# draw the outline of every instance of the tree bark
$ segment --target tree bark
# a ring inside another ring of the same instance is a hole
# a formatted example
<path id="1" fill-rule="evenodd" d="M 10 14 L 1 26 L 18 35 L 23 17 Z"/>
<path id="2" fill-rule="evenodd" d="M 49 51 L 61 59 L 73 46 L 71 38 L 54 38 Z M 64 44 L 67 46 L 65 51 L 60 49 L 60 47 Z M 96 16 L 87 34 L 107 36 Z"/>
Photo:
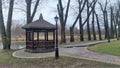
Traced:
<path id="1" fill-rule="evenodd" d="M 89 18 L 87 21 L 87 30 L 88 36 L 88 40 L 92 40 L 91 39 L 90 27 L 89 24 L 90 26 L 89 22 Z M 87 0 L 87 16 L 89 16 L 89 0 Z"/>
<path id="2" fill-rule="evenodd" d="M 96 36 L 94 23 L 94 11 L 92 13 L 92 24 L 93 36 L 93 40 L 96 40 Z M 96 10 L 94 8 L 96 7 L 93 7 L 94 10 Z"/>
<path id="3" fill-rule="evenodd" d="M 8 45 L 7 49 L 10 49 L 11 43 L 11 25 L 13 12 L 14 0 L 10 0 L 9 9 L 8 17 L 7 24 L 7 28 L 6 32 L 7 36 L 7 47 Z"/>
<path id="4" fill-rule="evenodd" d="M 68 0 L 67 5 L 67 7 L 65 13 L 64 12 L 63 5 L 62 4 L 62 0 L 58 0 L 57 11 L 58 9 L 58 14 L 60 19 L 61 31 L 61 43 L 66 43 L 66 38 L 65 34 L 67 34 L 65 32 L 66 28 L 65 30 L 66 26 L 65 28 L 67 20 L 69 11 L 70 4 L 71 0 Z"/>
<path id="5" fill-rule="evenodd" d="M 107 0 L 106 1 L 104 9 L 102 5 L 99 1 L 99 3 L 101 10 L 103 13 L 104 24 L 104 28 L 105 32 L 104 31 L 105 35 L 105 39 L 107 39 L 107 30 L 106 17 L 106 12 L 107 4 Z"/>
<path id="6" fill-rule="evenodd" d="M 84 41 L 83 29 L 82 22 L 82 14 L 81 10 L 82 6 L 81 7 L 82 1 L 78 0 L 79 6 L 79 24 L 80 36 L 80 41 Z"/>
<path id="7" fill-rule="evenodd" d="M 70 42 L 74 42 L 75 41 L 74 38 L 74 30 L 73 32 L 74 28 L 70 27 Z"/>
<path id="8" fill-rule="evenodd" d="M 115 17 L 115 24 L 116 28 L 115 26 L 116 33 L 116 37 L 118 41 L 119 39 L 119 35 L 118 37 L 119 31 L 118 32 L 119 25 L 120 27 L 119 23 L 119 19 L 118 21 L 119 17 L 119 11 L 117 10 Z M 118 25 L 118 28 L 117 27 Z"/>
<path id="9" fill-rule="evenodd" d="M 7 26 L 6 31 L 5 28 L 3 16 L 2 7 L 2 0 L 0 0 L 0 28 L 2 41 L 3 45 L 3 49 L 10 49 L 11 43 L 11 28 L 12 16 L 13 10 L 14 0 L 10 0 L 9 7 L 8 15 Z"/>
<path id="10" fill-rule="evenodd" d="M 101 32 L 100 28 L 101 30 L 98 17 L 98 15 L 95 11 L 96 20 L 97 20 L 98 32 L 99 36 L 99 40 L 102 40 Z"/>
<path id="11" fill-rule="evenodd" d="M 79 22 L 80 34 L 80 41 L 84 41 L 83 29 L 82 22 L 82 17 L 81 14 L 79 18 Z"/>
<path id="12" fill-rule="evenodd" d="M 66 43 L 66 39 L 65 32 L 65 26 L 62 26 L 61 29 L 61 44 L 64 43 Z"/>
<path id="13" fill-rule="evenodd" d="M 105 12 L 105 17 L 106 23 L 105 21 L 107 30 L 107 37 L 109 43 L 110 41 L 110 32 L 109 27 L 108 16 L 107 9 Z"/>
<path id="14" fill-rule="evenodd" d="M 3 49 L 7 49 L 7 45 L 6 41 L 7 41 L 6 33 L 5 29 L 3 16 L 2 7 L 2 0 L 0 0 L 0 26 L 1 36 L 3 47 Z"/>
<path id="15" fill-rule="evenodd" d="M 78 2 L 79 6 L 83 3 L 82 8 L 81 6 L 81 10 L 79 7 L 79 13 L 75 20 L 73 24 L 70 28 L 70 38 L 71 42 L 73 42 L 74 36 L 74 28 L 80 16 L 80 15 L 85 7 L 87 0 L 83 1 L 85 2 L 81 1 L 78 1 L 79 3 Z M 90 17 L 90 14 L 89 15 Z M 81 23 L 82 23 L 82 22 L 81 21 Z"/>
<path id="16" fill-rule="evenodd" d="M 114 32 L 113 21 L 114 21 L 113 16 L 114 18 L 113 13 L 113 9 L 114 8 L 110 7 L 111 17 L 111 21 L 110 19 L 111 25 L 110 23 L 111 27 L 111 34 L 110 32 L 111 36 L 110 36 L 113 40 L 114 36 Z"/>
<path id="17" fill-rule="evenodd" d="M 27 17 L 27 24 L 31 23 L 31 4 L 32 0 L 25 0 L 27 5 L 26 9 L 27 11 L 26 15 Z"/>
<path id="18" fill-rule="evenodd" d="M 34 7 L 33 12 L 32 14 L 31 12 L 31 8 L 32 0 L 25 0 L 27 6 L 26 9 L 27 10 L 26 14 L 27 20 L 27 24 L 32 23 L 34 17 L 36 13 L 40 0 L 37 0 Z"/>
<path id="19" fill-rule="evenodd" d="M 116 39 L 117 37 L 117 23 L 115 15 L 114 18 L 114 24 L 115 34 Z"/>

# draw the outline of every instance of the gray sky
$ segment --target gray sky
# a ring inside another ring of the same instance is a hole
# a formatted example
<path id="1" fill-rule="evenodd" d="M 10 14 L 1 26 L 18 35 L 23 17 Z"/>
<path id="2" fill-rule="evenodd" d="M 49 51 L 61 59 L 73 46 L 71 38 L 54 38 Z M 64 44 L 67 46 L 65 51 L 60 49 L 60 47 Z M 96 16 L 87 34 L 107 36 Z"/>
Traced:
<path id="1" fill-rule="evenodd" d="M 57 2 L 57 0 L 44 0 L 43 4 L 42 2 L 42 7 L 39 7 L 37 11 L 37 13 L 34 19 L 35 20 L 39 18 L 40 13 L 42 13 L 45 20 L 46 20 L 52 23 L 53 24 L 55 24 L 54 17 L 55 15 L 56 17 L 57 12 L 56 8 Z M 16 9 L 15 9 L 13 15 L 13 20 L 18 20 L 22 22 L 25 22 L 26 17 L 26 13 L 23 11 Z M 25 10 L 26 6 L 25 8 L 25 2 L 22 6 L 21 3 L 22 2 L 24 2 L 24 0 L 16 0 L 14 1 L 22 1 L 18 3 L 18 2 L 17 3 L 15 6 L 17 6 L 15 8 L 20 8 Z M 75 20 L 72 18 L 75 18 L 71 15 L 69 15 L 69 19 L 68 20 L 69 24 L 67 22 L 68 25 L 72 24 L 72 22 Z M 5 20 L 7 17 L 7 9 L 4 10 Z M 113 3 L 118 0 L 110 0 L 112 4 Z M 104 3 L 106 1 L 104 0 L 98 0 Z M 73 3 L 74 2 L 70 3 L 73 4 Z M 72 1 L 74 0 L 70 0 Z"/>

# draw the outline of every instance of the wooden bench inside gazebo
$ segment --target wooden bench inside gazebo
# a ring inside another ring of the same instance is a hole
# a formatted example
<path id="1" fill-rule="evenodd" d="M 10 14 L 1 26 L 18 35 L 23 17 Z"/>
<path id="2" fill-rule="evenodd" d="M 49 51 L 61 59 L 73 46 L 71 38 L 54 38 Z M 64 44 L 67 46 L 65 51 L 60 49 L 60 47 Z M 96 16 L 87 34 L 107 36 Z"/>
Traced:
<path id="1" fill-rule="evenodd" d="M 52 24 L 43 19 L 43 18 L 42 14 L 41 14 L 39 19 L 29 24 L 27 24 L 21 28 L 25 29 L 26 33 L 26 47 L 25 51 L 30 52 L 45 52 L 54 51 L 55 49 L 55 32 L 56 28 L 55 25 Z"/>

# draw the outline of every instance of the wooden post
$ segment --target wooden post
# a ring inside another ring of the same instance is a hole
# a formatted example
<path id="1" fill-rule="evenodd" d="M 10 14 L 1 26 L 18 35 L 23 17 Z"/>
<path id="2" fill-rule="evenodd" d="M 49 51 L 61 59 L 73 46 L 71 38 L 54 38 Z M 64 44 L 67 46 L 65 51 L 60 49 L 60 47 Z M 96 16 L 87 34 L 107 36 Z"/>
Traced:
<path id="1" fill-rule="evenodd" d="M 26 29 L 26 50 L 28 48 L 27 44 L 28 40 L 28 35 L 27 37 L 28 34 Z"/>
<path id="2" fill-rule="evenodd" d="M 34 31 L 32 30 L 31 32 L 32 36 L 31 40 L 32 42 L 32 48 L 34 51 Z"/>
<path id="3" fill-rule="evenodd" d="M 53 41 L 54 43 L 53 43 L 55 47 L 55 30 L 53 32 Z"/>
<path id="4" fill-rule="evenodd" d="M 45 31 L 45 49 L 47 46 L 47 42 L 46 44 L 47 36 L 47 31 Z"/>
<path id="5" fill-rule="evenodd" d="M 47 38 L 46 38 L 48 42 L 48 31 L 46 32 Z"/>
<path id="6" fill-rule="evenodd" d="M 37 41 L 39 41 L 39 32 L 37 32 Z"/>

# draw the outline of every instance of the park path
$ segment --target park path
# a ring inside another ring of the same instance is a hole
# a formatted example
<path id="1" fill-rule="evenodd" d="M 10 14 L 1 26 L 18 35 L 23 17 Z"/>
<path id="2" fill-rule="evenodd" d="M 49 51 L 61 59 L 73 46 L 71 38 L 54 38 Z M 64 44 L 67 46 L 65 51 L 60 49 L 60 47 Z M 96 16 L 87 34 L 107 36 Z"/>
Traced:
<path id="1" fill-rule="evenodd" d="M 97 61 L 110 63 L 115 64 L 116 64 L 120 65 L 120 57 L 116 56 L 103 54 L 90 51 L 87 50 L 87 47 L 73 47 L 75 48 L 71 48 L 65 49 L 67 48 L 61 48 L 60 50 L 60 54 L 64 54 L 64 55 L 78 58 L 92 60 Z"/>
<path id="2" fill-rule="evenodd" d="M 60 56 L 69 56 L 79 58 L 91 60 L 97 61 L 110 63 L 115 64 L 116 64 L 120 65 L 120 57 L 116 56 L 103 54 L 90 51 L 87 50 L 87 46 L 91 46 L 91 45 L 103 43 L 108 41 L 106 40 L 102 40 L 104 41 L 99 41 L 93 42 L 82 44 L 72 45 L 68 45 L 64 47 L 61 47 L 59 48 Z M 54 52 L 44 53 L 32 53 L 24 52 L 24 49 L 16 51 L 13 53 L 14 58 L 15 57 L 22 58 L 42 58 L 47 57 L 54 56 L 55 53 Z M 115 40 L 110 40 L 112 41 L 116 40 L 114 39 Z"/>
<path id="3" fill-rule="evenodd" d="M 84 47 L 91 46 L 97 44 L 108 42 L 108 40 L 103 40 L 99 41 L 96 41 L 83 43 L 76 44 L 68 45 L 63 45 L 62 47 L 66 48 L 79 47 Z M 118 39 L 112 39 L 109 41 L 114 41 Z"/>

